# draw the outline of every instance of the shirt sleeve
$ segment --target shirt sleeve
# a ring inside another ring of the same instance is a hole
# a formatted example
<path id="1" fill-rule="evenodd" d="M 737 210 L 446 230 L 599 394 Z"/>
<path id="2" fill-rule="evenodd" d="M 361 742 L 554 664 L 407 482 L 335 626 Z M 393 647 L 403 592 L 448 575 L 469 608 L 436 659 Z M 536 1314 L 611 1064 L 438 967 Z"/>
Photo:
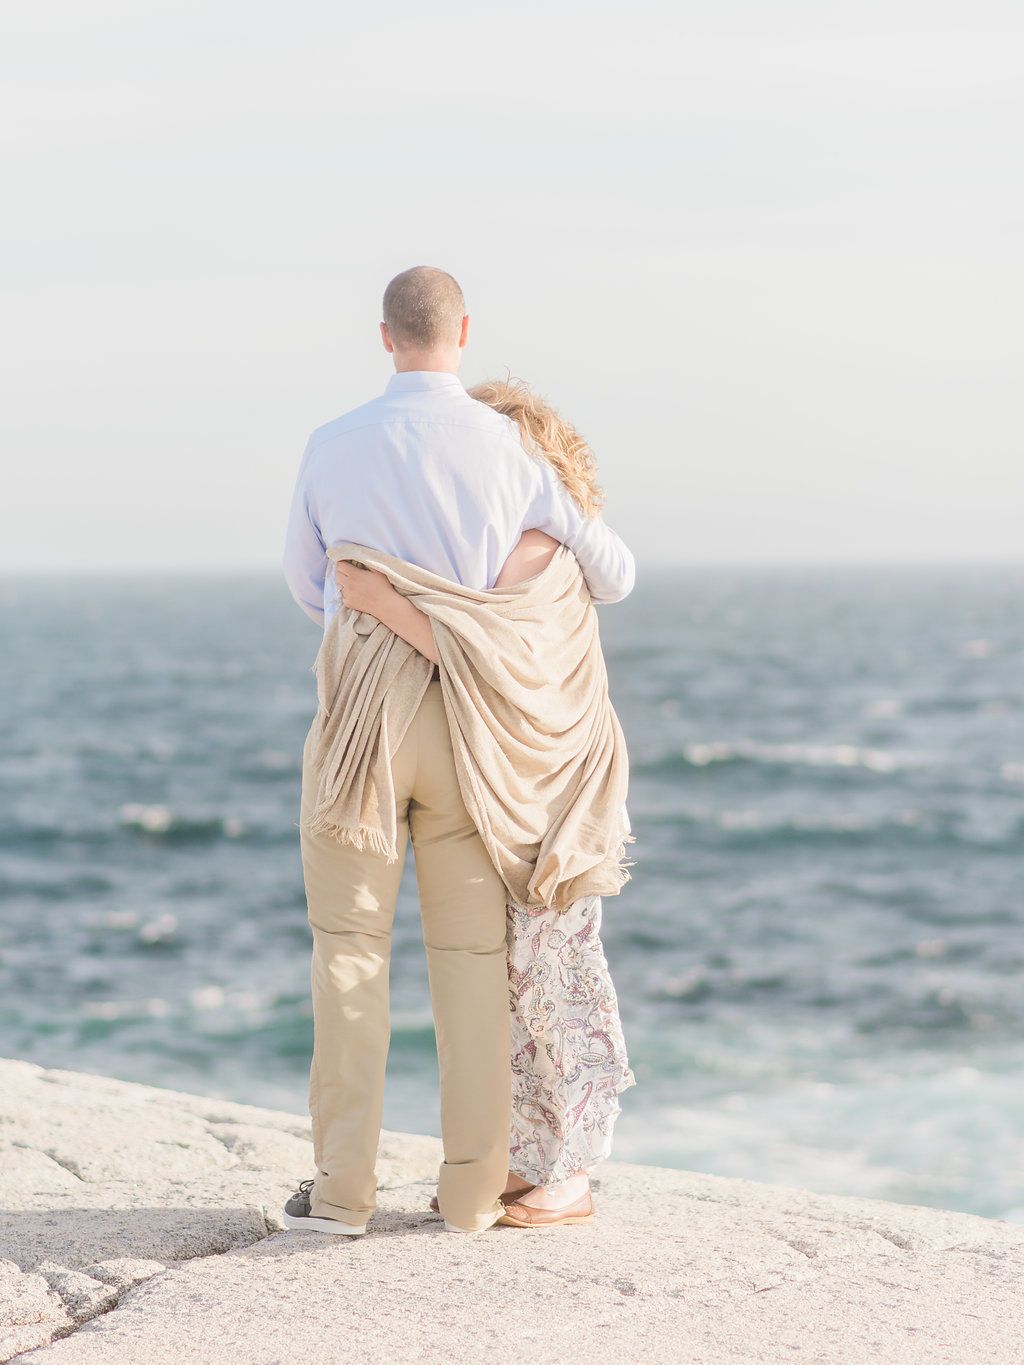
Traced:
<path id="1" fill-rule="evenodd" d="M 578 560 L 594 603 L 605 604 L 620 601 L 630 593 L 635 583 L 635 563 L 633 555 L 617 534 L 606 525 L 600 516 L 586 516 L 549 467 L 542 464 L 542 488 L 531 505 L 523 529 L 540 529 L 569 548 Z"/>
<path id="2" fill-rule="evenodd" d="M 309 498 L 307 472 L 311 452 L 308 446 L 299 469 L 287 527 L 283 565 L 286 582 L 295 601 L 312 620 L 322 627 L 325 621 L 324 595 L 328 564 L 326 548 Z"/>

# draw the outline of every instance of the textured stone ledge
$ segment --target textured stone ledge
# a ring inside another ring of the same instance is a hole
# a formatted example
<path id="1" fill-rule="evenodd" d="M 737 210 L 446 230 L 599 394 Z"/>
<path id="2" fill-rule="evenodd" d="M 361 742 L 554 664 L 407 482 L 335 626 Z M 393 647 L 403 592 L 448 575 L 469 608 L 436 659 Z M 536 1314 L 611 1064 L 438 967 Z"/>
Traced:
<path id="1" fill-rule="evenodd" d="M 427 1207 L 441 1151 L 436 1139 L 386 1133 L 379 1162 L 380 1208 L 366 1237 L 356 1240 L 280 1232 L 280 1203 L 311 1169 L 308 1120 L 296 1116 L 17 1062 L 0 1063 L 0 1360 L 115 1365 L 257 1365 L 477 1361 L 600 1365 L 636 1361 L 747 1365 L 751 1362 L 886 1362 L 1021 1365 L 1024 1334 L 1024 1227 L 944 1211 L 829 1196 L 683 1172 L 609 1163 L 595 1183 L 598 1217 L 595 1225 L 542 1232 L 496 1229 L 478 1237 L 452 1237 Z"/>

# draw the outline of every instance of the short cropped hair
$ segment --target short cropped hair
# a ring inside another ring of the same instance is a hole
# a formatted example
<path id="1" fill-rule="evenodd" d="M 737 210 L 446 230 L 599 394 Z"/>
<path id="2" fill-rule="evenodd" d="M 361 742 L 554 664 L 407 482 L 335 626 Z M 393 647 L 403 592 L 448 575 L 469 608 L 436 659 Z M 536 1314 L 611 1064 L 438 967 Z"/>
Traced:
<path id="1" fill-rule="evenodd" d="M 453 277 L 440 269 L 421 266 L 404 271 L 391 280 L 385 291 L 383 301 L 383 317 L 393 344 L 414 349 L 423 349 L 452 344 L 457 341 L 466 311 L 465 302 L 461 289 Z"/>

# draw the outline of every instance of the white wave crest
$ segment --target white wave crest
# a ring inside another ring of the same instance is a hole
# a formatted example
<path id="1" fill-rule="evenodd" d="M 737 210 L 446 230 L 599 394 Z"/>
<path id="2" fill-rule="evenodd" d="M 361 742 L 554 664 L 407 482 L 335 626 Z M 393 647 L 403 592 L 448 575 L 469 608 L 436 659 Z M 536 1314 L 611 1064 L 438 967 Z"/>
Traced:
<path id="1" fill-rule="evenodd" d="M 743 740 L 732 742 L 714 742 L 685 745 L 684 756 L 692 766 L 702 766 L 739 759 L 756 762 L 821 767 L 859 767 L 882 773 L 887 773 L 925 765 L 925 756 L 849 745 L 820 746 L 797 744 L 766 744 Z"/>

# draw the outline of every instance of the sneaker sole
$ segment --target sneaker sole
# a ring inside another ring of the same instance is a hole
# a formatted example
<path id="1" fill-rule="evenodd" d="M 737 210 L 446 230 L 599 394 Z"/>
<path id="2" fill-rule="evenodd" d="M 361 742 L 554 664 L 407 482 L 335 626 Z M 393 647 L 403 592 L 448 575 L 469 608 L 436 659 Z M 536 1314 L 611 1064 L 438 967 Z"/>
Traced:
<path id="1" fill-rule="evenodd" d="M 293 1230 L 318 1232 L 352 1237 L 362 1235 L 366 1232 L 366 1227 L 350 1225 L 335 1219 L 309 1216 L 299 1216 L 291 1215 L 286 1212 L 281 1216 L 286 1227 Z"/>

